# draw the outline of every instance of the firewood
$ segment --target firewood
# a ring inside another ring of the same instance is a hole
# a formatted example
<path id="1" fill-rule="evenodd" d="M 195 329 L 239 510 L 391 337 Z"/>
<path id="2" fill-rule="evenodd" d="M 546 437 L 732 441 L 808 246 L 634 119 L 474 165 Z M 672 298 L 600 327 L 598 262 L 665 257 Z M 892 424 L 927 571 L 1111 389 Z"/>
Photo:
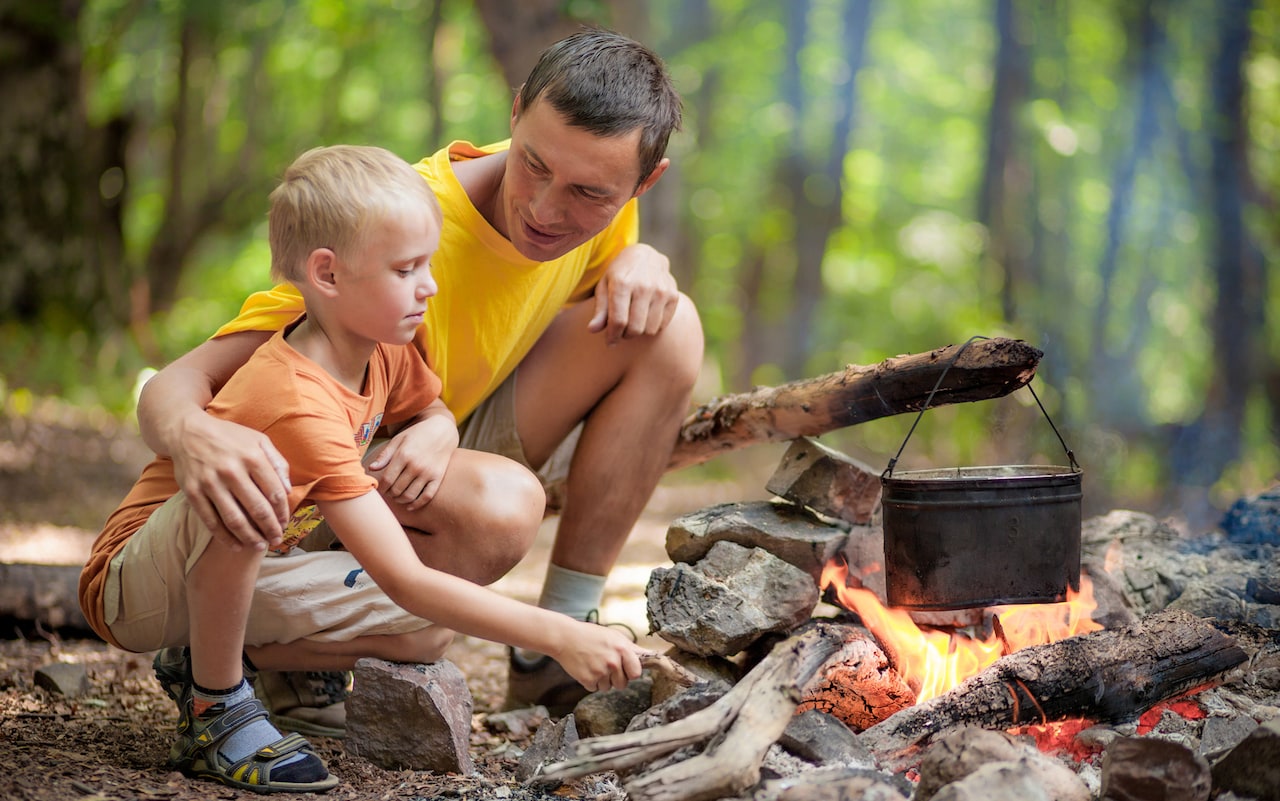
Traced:
<path id="1" fill-rule="evenodd" d="M 799 688 L 817 674 L 849 636 L 863 636 L 856 628 L 819 621 L 778 644 L 753 670 L 714 704 L 681 720 L 653 728 L 583 740 L 575 745 L 575 758 L 545 768 L 541 779 L 547 782 L 559 782 L 603 771 L 618 771 L 631 801 L 701 801 L 735 795 L 757 783 L 764 755 L 781 734 L 793 716 L 801 695 Z M 636 771 L 685 747 L 708 743 L 702 753 L 649 772 Z"/>
<path id="2" fill-rule="evenodd" d="M 855 424 L 922 409 L 945 369 L 945 378 L 932 399 L 930 407 L 1002 397 L 1026 385 L 1033 378 L 1043 352 L 1020 340 L 994 338 L 963 345 L 951 345 L 924 353 L 899 355 L 870 366 L 849 365 L 842 371 L 718 398 L 697 408 L 684 422 L 668 465 L 669 470 L 701 463 L 716 455 L 757 443 L 785 441 L 822 434 Z"/>
<path id="3" fill-rule="evenodd" d="M 915 703 L 915 694 L 870 633 L 858 628 L 865 636 L 847 636 L 836 653 L 803 689 L 802 698 L 797 711 L 815 709 L 828 713 L 845 723 L 853 732 L 861 732 Z"/>
<path id="4" fill-rule="evenodd" d="M 1210 622 L 1178 610 L 1164 610 L 1121 628 L 1097 631 L 1048 644 L 1026 648 L 1005 657 L 948 692 L 897 713 L 861 734 L 861 739 L 882 762 L 903 764 L 933 736 L 963 724 L 995 729 L 1081 717 L 1100 722 L 1120 722 L 1131 719 L 1157 703 L 1213 679 L 1246 660 L 1246 654 L 1231 637 L 1219 631 Z"/>
<path id="5" fill-rule="evenodd" d="M 646 652 L 639 657 L 642 667 L 662 674 L 668 681 L 677 686 L 686 688 L 695 685 L 699 680 L 698 676 L 668 656 L 654 652 Z"/>

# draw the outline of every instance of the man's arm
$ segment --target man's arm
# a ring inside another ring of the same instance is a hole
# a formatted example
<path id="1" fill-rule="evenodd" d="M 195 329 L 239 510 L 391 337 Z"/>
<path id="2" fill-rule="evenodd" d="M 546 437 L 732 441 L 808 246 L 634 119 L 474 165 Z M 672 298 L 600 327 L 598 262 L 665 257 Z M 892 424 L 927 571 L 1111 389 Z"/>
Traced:
<path id="1" fill-rule="evenodd" d="M 269 336 L 271 332 L 247 331 L 208 340 L 162 369 L 145 384 L 139 400 L 138 417 L 142 438 L 157 454 L 173 458 L 177 481 L 204 522 L 217 534 L 246 547 L 261 549 L 280 540 L 288 514 L 288 466 L 265 434 L 232 422 L 217 419 L 204 412 L 212 397 Z"/>

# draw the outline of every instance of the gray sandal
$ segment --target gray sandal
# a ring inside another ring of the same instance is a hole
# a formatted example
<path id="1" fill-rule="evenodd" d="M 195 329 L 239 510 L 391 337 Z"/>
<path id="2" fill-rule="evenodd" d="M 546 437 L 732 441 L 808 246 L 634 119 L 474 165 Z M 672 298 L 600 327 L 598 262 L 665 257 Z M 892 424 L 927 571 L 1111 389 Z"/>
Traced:
<path id="1" fill-rule="evenodd" d="M 329 773 L 306 739 L 297 733 L 292 733 L 240 760 L 231 762 L 219 754 L 218 747 L 226 737 L 258 718 L 268 719 L 269 715 L 262 703 L 255 698 L 243 701 L 210 720 L 204 721 L 186 711 L 179 723 L 179 735 L 170 752 L 169 765 L 192 777 L 212 779 L 232 787 L 259 793 L 292 792 L 326 792 L 338 784 L 338 778 Z M 300 753 L 311 757 L 278 768 L 280 761 Z"/>

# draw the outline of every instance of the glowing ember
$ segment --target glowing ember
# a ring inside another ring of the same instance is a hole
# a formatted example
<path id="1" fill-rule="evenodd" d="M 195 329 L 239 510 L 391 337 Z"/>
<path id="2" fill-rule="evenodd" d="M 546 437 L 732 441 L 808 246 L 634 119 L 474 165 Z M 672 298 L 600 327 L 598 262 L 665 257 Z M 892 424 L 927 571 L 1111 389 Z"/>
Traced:
<path id="1" fill-rule="evenodd" d="M 1032 738 L 1041 752 L 1053 755 L 1066 755 L 1077 763 L 1089 760 L 1103 751 L 1101 743 L 1082 743 L 1076 736 L 1094 724 L 1086 718 L 1070 719 L 1020 727 L 1009 730 L 1012 735 L 1026 735 Z"/>
<path id="2" fill-rule="evenodd" d="M 1153 706 L 1141 715 L 1136 731 L 1140 735 L 1145 735 L 1156 729 L 1160 723 L 1166 711 L 1174 712 L 1186 720 L 1201 720 L 1208 716 L 1205 710 L 1193 696 L 1210 685 L 1205 685 L 1193 689 L 1177 698 L 1166 701 Z"/>
<path id="3" fill-rule="evenodd" d="M 919 627 L 906 611 L 885 607 L 873 593 L 863 588 L 847 586 L 848 568 L 841 560 L 825 566 L 821 582 L 822 589 L 833 588 L 841 606 L 856 613 L 885 649 L 899 672 L 921 701 L 940 695 L 989 666 L 1002 656 L 1030 646 L 1054 642 L 1071 636 L 1101 629 L 1090 617 L 1096 606 L 1088 577 L 1082 575 L 1080 593 L 1068 591 L 1067 600 L 1060 603 L 993 607 L 995 634 L 982 641 L 957 633 Z"/>

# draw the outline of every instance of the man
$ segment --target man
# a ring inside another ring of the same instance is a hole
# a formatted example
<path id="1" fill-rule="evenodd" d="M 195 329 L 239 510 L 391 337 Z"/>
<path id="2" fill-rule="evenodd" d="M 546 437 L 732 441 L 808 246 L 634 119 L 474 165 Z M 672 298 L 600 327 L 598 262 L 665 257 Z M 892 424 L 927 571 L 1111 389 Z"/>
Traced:
<path id="1" fill-rule="evenodd" d="M 433 266 L 442 291 L 417 340 L 429 364 L 444 382 L 443 400 L 461 422 L 461 447 L 503 454 L 538 471 L 545 481 L 564 476 L 562 513 L 539 605 L 583 620 L 595 614 L 608 575 L 640 513 L 664 472 L 702 360 L 703 332 L 693 303 L 677 290 L 665 256 L 638 241 L 637 198 L 652 188 L 670 164 L 664 154 L 669 135 L 680 125 L 680 101 L 659 58 L 634 41 L 604 30 L 585 30 L 547 48 L 513 103 L 510 141 L 480 148 L 459 141 L 417 165 L 444 207 L 444 235 Z M 157 453 L 172 457 L 183 489 L 207 525 L 244 544 L 277 538 L 286 512 L 282 461 L 258 434 L 211 418 L 202 411 L 211 396 L 260 344 L 301 310 L 299 297 L 279 287 L 249 298 L 239 318 L 152 378 L 140 399 L 139 418 L 144 438 Z M 501 527 L 505 475 L 474 474 L 473 504 L 457 509 L 431 503 L 444 443 L 419 440 L 397 449 L 396 475 L 417 477 L 406 494 L 404 477 L 385 489 L 399 521 L 427 541 L 416 549 L 428 565 L 483 583 L 497 580 L 522 558 L 530 543 Z M 263 676 L 278 721 L 309 733 L 337 735 L 345 724 L 341 705 L 314 709 L 340 697 L 331 677 L 312 675 L 311 682 Z M 541 703 L 558 712 L 568 710 L 583 690 L 549 658 L 512 651 L 507 706 Z M 368 465 L 375 476 L 388 466 L 376 454 Z"/>

